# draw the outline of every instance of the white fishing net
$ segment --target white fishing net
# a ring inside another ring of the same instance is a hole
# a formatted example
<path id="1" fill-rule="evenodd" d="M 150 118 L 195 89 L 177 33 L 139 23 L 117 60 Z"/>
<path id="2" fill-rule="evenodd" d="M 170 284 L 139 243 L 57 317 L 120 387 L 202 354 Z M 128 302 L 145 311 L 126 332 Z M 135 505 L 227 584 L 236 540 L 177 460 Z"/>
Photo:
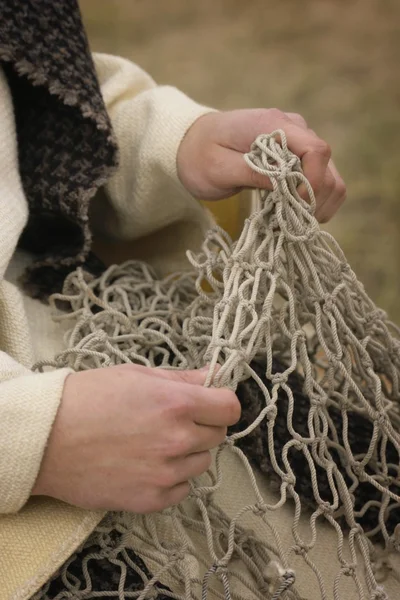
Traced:
<path id="1" fill-rule="evenodd" d="M 322 599 L 339 597 L 342 578 L 353 579 L 354 598 L 387 599 L 374 568 L 378 546 L 381 557 L 400 550 L 400 453 L 399 377 L 400 373 L 400 332 L 374 304 L 355 276 L 334 238 L 320 228 L 314 216 L 315 201 L 312 189 L 302 172 L 300 160 L 288 150 L 283 131 L 258 137 L 245 159 L 251 167 L 271 179 L 274 190 L 260 192 L 261 208 L 245 221 L 239 240 L 234 243 L 218 226 L 208 233 L 199 256 L 189 255 L 194 271 L 158 280 L 147 265 L 134 261 L 112 267 L 96 280 L 79 270 L 68 276 L 62 293 L 51 298 L 55 311 L 61 302 L 65 310 L 55 318 L 71 322 L 65 349 L 53 362 L 41 363 L 37 368 L 67 366 L 80 370 L 132 362 L 164 368 L 191 369 L 210 364 L 209 386 L 225 386 L 258 395 L 260 410 L 249 422 L 232 432 L 216 452 L 214 468 L 207 476 L 193 483 L 189 500 L 158 515 L 111 514 L 59 573 L 57 595 L 53 582 L 43 588 L 37 598 L 140 598 L 155 597 L 240 599 L 254 597 L 276 600 L 300 598 L 290 559 L 301 556 Z M 230 518 L 216 499 L 224 481 L 223 454 L 235 452 L 245 470 L 242 485 L 248 489 L 251 501 Z M 319 537 L 321 520 L 333 528 L 337 536 L 337 575 L 331 590 L 325 580 L 311 555 Z M 258 432 L 279 500 L 270 505 L 261 493 L 243 442 Z M 286 504 L 293 505 L 292 542 L 285 548 L 269 518 Z M 262 540 L 245 526 L 247 512 L 255 515 L 270 531 Z M 115 567 L 108 579 L 109 589 L 96 588 L 95 564 Z M 298 524 L 308 509 L 311 536 L 305 538 Z M 173 572 L 180 592 L 161 586 L 168 572 Z M 306 184 L 311 203 L 305 202 L 296 191 L 300 183 Z M 132 538 L 143 540 L 139 548 L 132 547 Z M 153 565 L 152 575 L 146 568 L 147 560 Z M 297 377 L 298 391 L 290 384 Z"/>

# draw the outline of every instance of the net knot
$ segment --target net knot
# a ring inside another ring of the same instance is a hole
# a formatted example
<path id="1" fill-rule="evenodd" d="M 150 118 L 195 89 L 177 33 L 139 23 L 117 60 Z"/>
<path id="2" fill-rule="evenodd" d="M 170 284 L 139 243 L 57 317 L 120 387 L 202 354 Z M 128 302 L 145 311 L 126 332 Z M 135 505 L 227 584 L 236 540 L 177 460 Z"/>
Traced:
<path id="1" fill-rule="evenodd" d="M 325 395 L 319 394 L 313 393 L 315 394 L 310 395 L 310 404 L 311 406 L 320 407 L 325 407 L 327 403 L 328 399 L 328 397 L 325 393 Z M 347 407 L 349 403 L 346 399 L 343 403 L 344 406 Z"/>
<path id="2" fill-rule="evenodd" d="M 290 486 L 294 487 L 296 483 L 296 478 L 294 474 L 292 472 L 291 474 L 283 473 L 281 476 L 283 482 Z M 300 442 L 298 444 L 294 444 L 294 447 L 300 451 L 306 446 Z"/>
<path id="3" fill-rule="evenodd" d="M 306 544 L 302 543 L 297 543 L 293 548 L 293 550 L 296 555 L 304 557 L 307 553 L 309 549 Z"/>
<path id="4" fill-rule="evenodd" d="M 221 448 L 227 447 L 231 447 L 232 448 L 235 444 L 235 439 L 232 438 L 232 436 L 227 436 L 224 440 L 220 445 Z"/>
<path id="5" fill-rule="evenodd" d="M 253 300 L 240 299 L 240 306 L 243 308 L 250 309 L 254 309 L 255 303 L 255 301 Z"/>
<path id="6" fill-rule="evenodd" d="M 362 527 L 359 523 L 357 523 L 352 526 L 351 531 L 355 538 L 355 536 L 363 535 L 364 533 L 364 531 Z"/>
<path id="7" fill-rule="evenodd" d="M 253 510 L 254 515 L 258 516 L 262 516 L 266 514 L 267 510 L 268 510 L 266 504 L 259 502 L 258 502 L 254 505 Z"/>
<path id="8" fill-rule="evenodd" d="M 360 482 L 364 481 L 364 466 L 358 462 L 354 462 L 352 465 L 352 469 L 355 475 L 356 475 Z"/>
<path id="9" fill-rule="evenodd" d="M 320 301 L 321 308 L 326 312 L 332 312 L 333 309 L 335 305 L 335 299 L 332 295 L 327 293 L 324 296 Z"/>
<path id="10" fill-rule="evenodd" d="M 203 491 L 201 489 L 194 487 L 192 487 L 191 491 L 190 496 L 200 499 L 203 499 L 204 495 L 205 495 Z"/>
<path id="11" fill-rule="evenodd" d="M 323 513 L 327 515 L 331 515 L 335 513 L 334 509 L 331 504 L 327 501 L 323 501 L 319 504 L 319 508 L 323 511 Z"/>
<path id="12" fill-rule="evenodd" d="M 365 353 L 364 355 L 364 352 L 360 359 L 361 361 L 361 363 L 365 370 L 367 370 L 373 367 L 373 363 L 369 355 Z"/>
<path id="13" fill-rule="evenodd" d="M 278 413 L 278 409 L 276 405 L 277 404 L 272 404 L 268 406 L 267 411 L 266 417 L 268 421 L 274 421 L 276 418 Z"/>
<path id="14" fill-rule="evenodd" d="M 308 243 L 309 242 L 314 241 L 316 237 L 320 235 L 320 229 L 319 225 L 317 221 L 315 221 L 307 225 L 307 229 L 304 233 L 304 235 Z"/>
<path id="15" fill-rule="evenodd" d="M 235 537 L 235 542 L 236 546 L 240 547 L 243 549 L 248 548 L 250 545 L 250 535 L 254 536 L 254 532 L 240 531 Z"/>
<path id="16" fill-rule="evenodd" d="M 374 419 L 378 424 L 381 427 L 385 424 L 387 420 L 387 416 L 386 412 L 377 412 L 374 417 Z"/>
<path id="17" fill-rule="evenodd" d="M 285 373 L 276 373 L 272 376 L 271 381 L 272 385 L 281 385 L 287 383 L 288 377 L 289 376 Z"/>
<path id="18" fill-rule="evenodd" d="M 218 575 L 226 574 L 228 569 L 227 560 L 228 559 L 222 558 L 222 559 L 213 564 L 215 574 Z"/>
<path id="19" fill-rule="evenodd" d="M 171 562 L 178 562 L 184 560 L 185 556 L 183 552 L 180 550 L 174 550 L 169 554 L 169 558 Z"/>
<path id="20" fill-rule="evenodd" d="M 281 182 L 287 179 L 293 173 L 294 169 L 298 164 L 298 160 L 295 160 L 295 158 L 291 158 L 286 164 L 280 164 L 279 166 L 279 170 L 277 170 L 276 174 L 272 175 L 276 180 Z"/>
<path id="21" fill-rule="evenodd" d="M 221 312 L 226 307 L 230 308 L 233 304 L 234 300 L 234 298 L 221 298 L 219 301 L 220 308 Z M 234 264 L 233 262 L 232 264 Z"/>
<path id="22" fill-rule="evenodd" d="M 386 423 L 387 419 L 388 418 L 386 413 L 384 411 L 383 413 L 379 413 L 379 415 L 377 419 L 376 419 L 381 427 L 383 425 Z M 393 479 L 391 478 L 390 478 L 391 480 Z"/>
<path id="23" fill-rule="evenodd" d="M 341 262 L 339 266 L 340 272 L 343 274 L 348 274 L 352 272 L 351 268 L 349 264 L 345 262 Z"/>
<path id="24" fill-rule="evenodd" d="M 348 577 L 354 577 L 356 573 L 355 566 L 353 565 L 346 565 L 342 570 L 343 575 L 347 576 Z"/>
<path id="25" fill-rule="evenodd" d="M 259 269 L 259 265 L 243 261 L 240 264 L 240 266 L 246 274 L 254 275 L 257 270 Z M 232 260 L 232 266 L 236 264 L 236 260 Z M 243 302 L 243 300 L 240 301 Z"/>
<path id="26" fill-rule="evenodd" d="M 295 334 L 297 338 L 297 342 L 300 343 L 306 343 L 307 341 L 307 337 L 305 331 L 302 329 L 300 329 L 296 331 Z"/>
<path id="27" fill-rule="evenodd" d="M 380 586 L 379 587 L 372 591 L 370 596 L 370 600 L 389 600 L 389 598 L 384 589 Z"/>

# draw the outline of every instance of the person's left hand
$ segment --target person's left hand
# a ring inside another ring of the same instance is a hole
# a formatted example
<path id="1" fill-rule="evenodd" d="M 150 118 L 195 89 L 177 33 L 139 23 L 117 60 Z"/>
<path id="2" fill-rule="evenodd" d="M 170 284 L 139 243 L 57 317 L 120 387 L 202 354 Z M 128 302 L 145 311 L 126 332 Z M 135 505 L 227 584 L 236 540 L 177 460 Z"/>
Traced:
<path id="1" fill-rule="evenodd" d="M 251 145 L 258 135 L 280 129 L 285 132 L 289 149 L 301 159 L 303 170 L 315 193 L 317 207 L 315 215 L 320 222 L 326 222 L 330 219 L 345 200 L 346 192 L 345 185 L 331 158 L 331 151 L 329 145 L 312 131 L 300 115 L 292 113 L 285 113 L 275 109 L 250 109 L 225 112 L 212 112 L 201 117 L 191 126 L 180 145 L 177 158 L 178 175 L 185 188 L 196 198 L 207 200 L 216 200 L 228 197 L 245 188 L 260 188 L 271 189 L 271 183 L 268 178 L 257 173 L 250 168 L 243 159 L 243 154 L 249 151 Z M 305 188 L 298 192 L 307 199 Z"/>

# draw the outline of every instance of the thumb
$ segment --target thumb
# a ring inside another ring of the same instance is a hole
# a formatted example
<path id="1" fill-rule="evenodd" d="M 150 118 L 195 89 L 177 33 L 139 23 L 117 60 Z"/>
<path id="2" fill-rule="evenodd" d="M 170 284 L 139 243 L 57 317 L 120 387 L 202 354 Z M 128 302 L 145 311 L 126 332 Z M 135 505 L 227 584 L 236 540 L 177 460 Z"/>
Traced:
<path id="1" fill-rule="evenodd" d="M 199 385 L 203 386 L 206 382 L 210 367 L 211 366 L 207 365 L 200 369 L 186 370 L 174 370 L 158 369 L 154 369 L 154 375 L 166 379 L 173 381 L 195 385 Z M 220 367 L 218 364 L 214 370 L 214 374 L 218 371 Z"/>
<path id="2" fill-rule="evenodd" d="M 272 184 L 269 178 L 253 170 L 245 161 L 243 153 L 231 149 L 223 148 L 220 153 L 220 159 L 219 163 L 220 167 L 216 179 L 218 180 L 213 182 L 216 187 L 222 190 L 234 188 L 234 189 L 249 188 L 272 189 Z"/>
<path id="3" fill-rule="evenodd" d="M 138 371 L 150 376 L 177 382 L 186 383 L 194 385 L 204 385 L 206 381 L 210 367 L 210 365 L 207 365 L 199 369 L 185 370 L 165 369 L 153 367 L 149 367 L 142 365 L 130 363 L 132 364 L 123 365 L 122 368 Z M 218 363 L 214 368 L 214 374 L 218 373 L 220 366 Z"/>

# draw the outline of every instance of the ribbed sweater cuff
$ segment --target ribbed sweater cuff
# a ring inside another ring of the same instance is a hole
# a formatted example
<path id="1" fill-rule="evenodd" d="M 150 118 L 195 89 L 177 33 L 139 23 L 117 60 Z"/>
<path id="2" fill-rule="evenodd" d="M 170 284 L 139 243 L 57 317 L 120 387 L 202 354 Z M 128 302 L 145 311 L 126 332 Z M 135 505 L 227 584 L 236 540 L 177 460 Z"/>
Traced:
<path id="1" fill-rule="evenodd" d="M 29 373 L 0 383 L 0 410 L 2 417 L 0 424 L 0 513 L 8 513 L 17 512 L 27 501 L 38 474 L 41 462 L 50 432 L 60 401 L 65 380 L 70 372 L 68 368 L 51 372 L 36 374 Z"/>

